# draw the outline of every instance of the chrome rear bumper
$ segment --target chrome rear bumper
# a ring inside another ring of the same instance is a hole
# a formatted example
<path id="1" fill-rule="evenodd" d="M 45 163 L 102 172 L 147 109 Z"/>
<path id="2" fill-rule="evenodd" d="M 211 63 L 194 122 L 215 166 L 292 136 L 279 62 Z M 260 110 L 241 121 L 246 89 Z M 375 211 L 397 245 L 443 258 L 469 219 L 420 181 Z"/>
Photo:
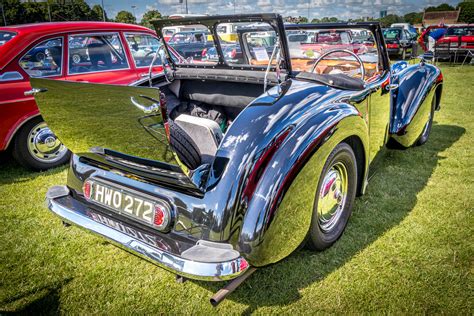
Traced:
<path id="1" fill-rule="evenodd" d="M 211 258 L 205 262 L 193 260 L 190 258 L 184 258 L 160 248 L 159 245 L 153 245 L 146 243 L 144 238 L 139 239 L 137 233 L 128 229 L 129 234 L 106 225 L 94 219 L 95 211 L 90 209 L 87 205 L 75 199 L 69 194 L 69 190 L 64 186 L 52 187 L 48 192 L 46 200 L 47 206 L 52 212 L 61 218 L 64 222 L 78 226 L 105 238 L 114 244 L 147 260 L 165 269 L 190 279 L 213 281 L 221 281 L 235 278 L 244 273 L 249 267 L 247 261 L 239 255 L 238 257 L 232 260 L 220 262 Z M 206 242 L 202 244 L 194 246 L 187 250 L 188 254 L 193 247 L 199 247 L 199 253 L 203 247 L 210 247 Z M 212 248 L 212 250 L 218 254 L 220 247 Z"/>

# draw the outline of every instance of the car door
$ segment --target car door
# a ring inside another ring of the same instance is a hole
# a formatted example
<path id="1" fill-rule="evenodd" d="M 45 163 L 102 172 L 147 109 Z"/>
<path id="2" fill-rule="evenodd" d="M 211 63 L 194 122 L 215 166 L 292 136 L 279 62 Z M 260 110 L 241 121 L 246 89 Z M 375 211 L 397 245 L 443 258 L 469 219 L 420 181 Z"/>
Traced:
<path id="1" fill-rule="evenodd" d="M 55 36 L 39 39 L 22 51 L 23 47 L 18 47 L 19 55 L 2 70 L 0 82 L 0 126 L 0 149 L 5 149 L 9 144 L 14 134 L 25 121 L 38 114 L 38 110 L 33 96 L 25 96 L 24 92 L 32 89 L 28 78 L 40 78 L 63 79 L 64 72 L 63 59 L 64 54 L 63 47 L 63 36 Z"/>
<path id="2" fill-rule="evenodd" d="M 385 57 L 386 52 L 382 50 L 381 46 L 377 44 L 378 60 L 378 74 L 366 83 L 366 87 L 371 92 L 368 103 L 369 109 L 368 108 L 369 116 L 368 122 L 369 130 L 369 162 L 372 164 L 377 161 L 381 161 L 377 157 L 381 157 L 380 153 L 384 147 L 388 139 L 389 128 L 391 113 L 391 88 L 390 66 L 388 61 Z M 383 35 L 374 34 L 374 40 L 380 41 Z M 371 168 L 370 173 L 377 168 Z"/>
<path id="3" fill-rule="evenodd" d="M 156 52 L 160 47 L 161 45 L 157 37 L 150 34 L 135 32 L 125 32 L 124 35 L 131 58 L 137 73 L 138 80 L 148 78 L 150 66 Z M 152 71 L 152 78 L 163 71 L 161 60 L 159 57 L 155 59 Z"/>
<path id="4" fill-rule="evenodd" d="M 98 83 L 123 84 L 130 84 L 138 79 L 136 71 L 128 58 L 123 40 L 119 32 L 95 32 L 93 33 L 72 33 L 68 35 L 67 48 L 67 74 L 66 79 L 72 81 Z"/>

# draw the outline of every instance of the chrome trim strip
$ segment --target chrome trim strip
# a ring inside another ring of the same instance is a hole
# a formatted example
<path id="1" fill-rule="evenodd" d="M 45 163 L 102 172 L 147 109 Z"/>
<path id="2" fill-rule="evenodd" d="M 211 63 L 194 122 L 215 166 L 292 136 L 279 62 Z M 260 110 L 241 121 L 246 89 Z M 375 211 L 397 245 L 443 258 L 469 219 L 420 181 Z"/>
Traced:
<path id="1" fill-rule="evenodd" d="M 22 74 L 20 72 L 16 71 L 7 71 L 9 72 L 5 72 L 0 75 L 0 82 L 16 81 L 23 80 L 24 78 Z M 18 74 L 19 77 L 18 77 L 11 79 L 3 79 L 4 76 L 8 74 Z"/>
<path id="2" fill-rule="evenodd" d="M 139 256 L 169 271 L 191 279 L 209 281 L 222 281 L 235 278 L 245 272 L 249 267 L 246 261 L 241 257 L 230 261 L 213 263 L 199 262 L 182 258 L 178 256 L 149 245 L 124 233 L 97 222 L 75 210 L 66 206 L 66 204 L 72 205 L 72 203 L 77 205 L 80 201 L 74 200 L 71 196 L 67 196 L 56 199 L 46 199 L 47 207 L 56 215 L 69 224 L 73 224 L 105 238 L 121 248 Z M 60 203 L 66 198 L 66 203 Z M 88 208 L 84 204 L 84 209 Z"/>

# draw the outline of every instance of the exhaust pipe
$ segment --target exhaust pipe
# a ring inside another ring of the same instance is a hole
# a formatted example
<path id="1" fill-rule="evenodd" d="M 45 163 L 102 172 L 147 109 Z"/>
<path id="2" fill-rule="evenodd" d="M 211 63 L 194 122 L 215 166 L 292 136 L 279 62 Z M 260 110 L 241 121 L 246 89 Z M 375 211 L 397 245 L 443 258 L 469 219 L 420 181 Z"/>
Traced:
<path id="1" fill-rule="evenodd" d="M 252 273 L 256 271 L 256 268 L 252 267 L 249 267 L 247 271 L 245 273 L 229 282 L 226 286 L 221 289 L 210 298 L 210 302 L 213 307 L 216 307 L 230 294 L 249 277 Z"/>

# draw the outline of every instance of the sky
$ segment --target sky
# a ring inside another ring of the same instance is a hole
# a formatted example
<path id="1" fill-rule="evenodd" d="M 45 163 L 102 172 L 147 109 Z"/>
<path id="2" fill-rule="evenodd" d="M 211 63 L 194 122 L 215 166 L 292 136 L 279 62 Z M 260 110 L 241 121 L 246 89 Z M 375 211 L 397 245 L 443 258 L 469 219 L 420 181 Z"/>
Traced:
<path id="1" fill-rule="evenodd" d="M 285 16 L 303 16 L 312 18 L 335 17 L 343 20 L 368 16 L 373 17 L 378 17 L 381 10 L 387 10 L 389 14 L 395 14 L 402 15 L 409 12 L 421 11 L 428 6 L 436 6 L 442 3 L 448 3 L 455 6 L 462 0 L 420 0 L 416 1 L 404 0 L 188 0 L 188 13 L 201 14 L 236 14 L 265 12 L 272 13 L 279 13 Z M 146 11 L 154 9 L 158 10 L 164 15 L 168 15 L 180 13 L 185 13 L 185 4 L 179 4 L 180 0 L 103 0 L 107 15 L 112 18 L 121 10 L 126 10 L 134 13 L 139 22 Z M 102 0 L 85 0 L 91 5 L 100 4 Z M 132 6 L 137 6 L 133 10 Z"/>

